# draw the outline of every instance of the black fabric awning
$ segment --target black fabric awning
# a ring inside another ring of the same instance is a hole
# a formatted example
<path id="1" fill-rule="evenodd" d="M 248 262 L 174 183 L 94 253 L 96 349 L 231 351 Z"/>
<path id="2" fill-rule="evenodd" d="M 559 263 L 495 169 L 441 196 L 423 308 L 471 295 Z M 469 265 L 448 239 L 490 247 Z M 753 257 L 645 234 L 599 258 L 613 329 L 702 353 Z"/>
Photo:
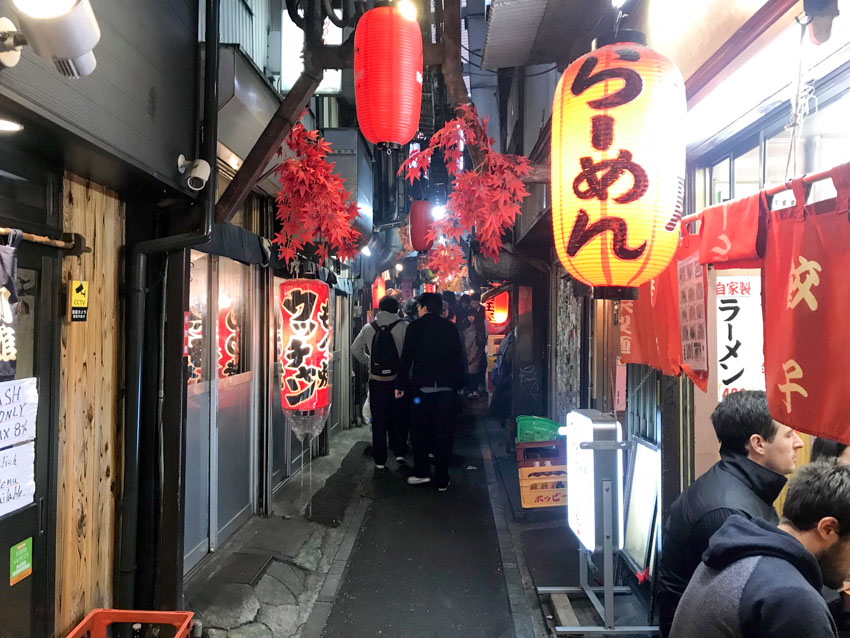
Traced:
<path id="1" fill-rule="evenodd" d="M 211 239 L 208 243 L 194 247 L 198 251 L 230 258 L 245 264 L 258 264 L 264 266 L 268 266 L 270 262 L 270 256 L 273 251 L 270 243 L 267 239 L 231 224 L 214 224 Z"/>

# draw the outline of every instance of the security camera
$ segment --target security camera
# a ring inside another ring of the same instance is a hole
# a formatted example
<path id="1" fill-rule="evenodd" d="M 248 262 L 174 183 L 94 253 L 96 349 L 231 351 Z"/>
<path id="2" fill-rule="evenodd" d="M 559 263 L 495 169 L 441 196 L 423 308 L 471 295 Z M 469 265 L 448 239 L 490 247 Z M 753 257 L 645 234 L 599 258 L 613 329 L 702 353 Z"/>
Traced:
<path id="1" fill-rule="evenodd" d="M 188 160 L 181 154 L 178 158 L 178 170 L 180 174 L 186 174 L 186 182 L 188 187 L 195 191 L 199 191 L 203 189 L 210 178 L 211 170 L 210 164 L 206 161 L 201 159 L 192 160 Z"/>
<path id="2" fill-rule="evenodd" d="M 89 0 L 55 0 L 51 2 L 40 0 L 13 0 L 20 23 L 20 34 L 8 19 L 3 18 L 0 24 L 0 63 L 6 66 L 16 66 L 22 46 L 28 44 L 41 57 L 53 61 L 58 71 L 66 77 L 76 79 L 90 74 L 95 70 L 96 62 L 93 50 L 99 41 L 101 32 Z"/>

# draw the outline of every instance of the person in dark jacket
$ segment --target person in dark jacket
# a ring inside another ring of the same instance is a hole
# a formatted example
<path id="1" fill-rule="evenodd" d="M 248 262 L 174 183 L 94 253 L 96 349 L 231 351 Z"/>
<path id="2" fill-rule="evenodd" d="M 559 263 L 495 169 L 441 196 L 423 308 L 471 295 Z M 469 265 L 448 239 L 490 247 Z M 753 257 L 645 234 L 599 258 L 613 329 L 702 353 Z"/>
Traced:
<path id="1" fill-rule="evenodd" d="M 817 462 L 803 467 L 791 481 L 778 528 L 764 521 L 731 516 L 711 539 L 702 563 L 695 572 L 678 606 L 670 635 L 674 638 L 833 638 L 839 636 L 832 616 L 819 592 L 823 585 L 833 588 L 843 587 L 850 574 L 850 467 L 832 459 Z"/>
<path id="2" fill-rule="evenodd" d="M 456 392 L 464 386 L 465 360 L 458 331 L 452 322 L 440 317 L 442 310 L 442 298 L 434 293 L 424 293 L 419 297 L 420 317 L 408 326 L 405 336 L 397 382 L 396 398 L 401 398 L 407 393 L 412 394 L 411 418 L 414 458 L 414 471 L 407 481 L 413 485 L 431 482 L 428 454 L 433 448 L 435 457 L 435 481 L 440 491 L 445 491 L 449 485 L 448 469 L 451 457 L 457 406 Z"/>
<path id="3" fill-rule="evenodd" d="M 667 638 L 678 602 L 698 565 L 711 537 L 731 515 L 738 514 L 751 518 L 761 518 L 775 525 L 779 519 L 772 505 L 786 483 L 786 476 L 794 472 L 798 450 L 804 445 L 794 429 L 771 420 L 764 391 L 742 391 L 727 395 L 712 414 L 712 422 L 720 445 L 720 460 L 683 492 L 673 503 L 665 526 L 660 560 L 657 598 L 661 636 Z"/>

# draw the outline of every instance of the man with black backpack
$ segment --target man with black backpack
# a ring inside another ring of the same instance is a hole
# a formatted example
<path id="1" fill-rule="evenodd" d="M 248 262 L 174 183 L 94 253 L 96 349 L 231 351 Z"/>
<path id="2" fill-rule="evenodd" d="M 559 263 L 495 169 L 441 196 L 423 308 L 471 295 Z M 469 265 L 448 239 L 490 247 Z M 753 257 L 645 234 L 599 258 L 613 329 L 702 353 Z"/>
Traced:
<path id="1" fill-rule="evenodd" d="M 408 324 L 399 318 L 399 303 L 395 298 L 387 296 L 379 301 L 379 311 L 372 322 L 366 324 L 353 342 L 351 349 L 354 357 L 369 368 L 369 399 L 373 422 L 372 427 L 373 455 L 376 468 L 384 469 L 387 459 L 387 438 L 398 463 L 406 463 L 408 426 L 403 401 L 395 398 L 394 393 L 400 365 L 400 357 Z"/>

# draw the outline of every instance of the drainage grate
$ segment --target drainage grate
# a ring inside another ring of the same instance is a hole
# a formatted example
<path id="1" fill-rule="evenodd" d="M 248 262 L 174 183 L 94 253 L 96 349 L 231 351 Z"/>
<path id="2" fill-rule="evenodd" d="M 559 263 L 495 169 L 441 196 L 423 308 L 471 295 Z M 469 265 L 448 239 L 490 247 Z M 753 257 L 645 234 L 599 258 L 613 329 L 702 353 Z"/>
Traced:
<path id="1" fill-rule="evenodd" d="M 246 584 L 255 586 L 265 571 L 272 559 L 272 554 L 234 553 L 227 561 L 215 578 L 221 582 L 240 584 Z"/>

